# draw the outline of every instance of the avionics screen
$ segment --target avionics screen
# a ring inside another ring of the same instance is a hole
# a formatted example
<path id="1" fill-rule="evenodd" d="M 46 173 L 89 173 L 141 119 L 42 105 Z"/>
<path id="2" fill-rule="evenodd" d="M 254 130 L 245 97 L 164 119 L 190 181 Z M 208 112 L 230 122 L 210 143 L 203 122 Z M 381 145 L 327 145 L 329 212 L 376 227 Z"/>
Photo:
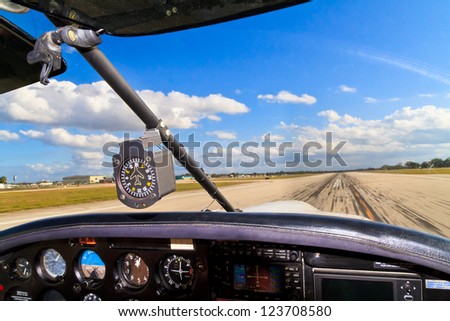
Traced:
<path id="1" fill-rule="evenodd" d="M 282 292 L 284 285 L 284 270 L 282 266 L 252 265 L 254 264 L 234 264 L 233 285 L 234 290 L 245 290 L 257 292 L 272 293 L 278 293 Z"/>
<path id="2" fill-rule="evenodd" d="M 394 299 L 393 288 L 393 282 L 385 282 L 377 280 L 365 280 L 345 279 L 323 278 L 321 281 L 321 300 L 330 301 L 341 301 L 345 300 L 350 301 L 390 301 Z"/>

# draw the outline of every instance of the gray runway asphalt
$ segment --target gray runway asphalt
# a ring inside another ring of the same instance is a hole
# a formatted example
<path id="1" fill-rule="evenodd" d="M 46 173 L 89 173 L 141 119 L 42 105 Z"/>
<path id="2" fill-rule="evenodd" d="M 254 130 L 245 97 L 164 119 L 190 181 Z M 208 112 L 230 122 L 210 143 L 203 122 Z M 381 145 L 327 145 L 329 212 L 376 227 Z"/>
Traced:
<path id="1" fill-rule="evenodd" d="M 304 201 L 323 211 L 353 214 L 360 215 L 372 220 L 399 225 L 441 235 L 450 238 L 450 175 L 409 175 L 374 173 L 353 172 L 349 173 L 340 173 L 324 174 L 288 179 L 280 179 L 266 180 L 245 184 L 230 186 L 222 189 L 223 193 L 236 208 L 243 208 L 267 202 L 279 200 L 297 200 Z M 40 218 L 62 215 L 132 211 L 137 211 L 126 207 L 118 201 L 103 202 L 8 213 L 0 214 L 0 230 Z M 216 203 L 211 204 L 211 199 L 207 193 L 201 190 L 189 192 L 175 193 L 167 196 L 150 208 L 141 211 L 159 212 L 168 211 L 196 211 L 208 208 L 212 210 L 219 210 L 220 206 Z"/>

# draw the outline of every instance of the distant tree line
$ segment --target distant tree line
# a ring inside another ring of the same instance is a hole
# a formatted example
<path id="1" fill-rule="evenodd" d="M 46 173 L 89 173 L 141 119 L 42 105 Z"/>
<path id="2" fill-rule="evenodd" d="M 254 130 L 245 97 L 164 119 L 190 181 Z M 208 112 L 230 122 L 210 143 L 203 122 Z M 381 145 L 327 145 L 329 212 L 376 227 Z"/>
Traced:
<path id="1" fill-rule="evenodd" d="M 235 172 L 224 174 L 222 174 L 214 173 L 210 175 L 212 178 L 229 177 L 237 177 L 243 175 L 253 177 L 257 177 L 265 175 L 270 176 L 276 176 L 291 175 L 295 175 L 307 173 L 308 172 L 303 171 L 291 172 L 279 171 L 277 172 L 269 172 L 265 173 L 263 172 L 243 173 Z"/>
<path id="2" fill-rule="evenodd" d="M 439 168 L 450 167 L 450 157 L 448 157 L 444 160 L 440 158 L 434 158 L 429 161 L 425 161 L 421 163 L 416 162 L 412 161 L 408 161 L 403 164 L 401 163 L 396 164 L 398 165 L 384 165 L 380 168 L 385 170 L 398 169 L 408 169 L 429 168 Z"/>

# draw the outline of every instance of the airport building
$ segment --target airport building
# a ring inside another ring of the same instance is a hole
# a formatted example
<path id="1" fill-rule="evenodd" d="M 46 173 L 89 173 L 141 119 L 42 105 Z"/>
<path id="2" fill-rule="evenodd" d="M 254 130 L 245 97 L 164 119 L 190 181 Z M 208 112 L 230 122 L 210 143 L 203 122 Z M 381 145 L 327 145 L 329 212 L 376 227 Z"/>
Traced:
<path id="1" fill-rule="evenodd" d="M 91 184 L 100 183 L 104 182 L 107 177 L 103 176 L 83 175 L 77 175 L 73 176 L 63 177 L 63 184 L 67 185 L 86 184 Z"/>

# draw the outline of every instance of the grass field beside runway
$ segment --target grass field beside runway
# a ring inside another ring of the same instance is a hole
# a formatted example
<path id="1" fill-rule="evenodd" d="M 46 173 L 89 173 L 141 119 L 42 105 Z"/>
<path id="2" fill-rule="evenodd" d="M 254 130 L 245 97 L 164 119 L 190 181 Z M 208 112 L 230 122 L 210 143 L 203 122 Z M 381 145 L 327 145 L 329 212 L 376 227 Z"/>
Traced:
<path id="1" fill-rule="evenodd" d="M 25 190 L 17 191 L 5 190 L 0 192 L 0 213 L 10 212 L 31 209 L 45 208 L 49 207 L 78 204 L 96 202 L 100 201 L 113 200 L 117 198 L 116 189 L 114 185 L 104 186 L 97 186 L 83 186 L 66 188 L 62 187 L 58 188 L 45 188 L 37 190 Z M 184 191 L 198 190 L 202 188 L 197 182 L 190 182 L 177 184 L 177 191 L 181 192 Z M 218 188 L 238 184 L 249 183 L 244 181 L 234 180 L 236 181 L 216 182 Z"/>
<path id="2" fill-rule="evenodd" d="M 377 173 L 398 174 L 411 174 L 418 175 L 416 174 L 422 175 L 422 174 L 426 175 L 439 174 L 450 174 L 450 168 L 424 168 L 422 169 L 407 169 L 387 170 L 373 170 L 369 172 L 373 173 Z"/>

